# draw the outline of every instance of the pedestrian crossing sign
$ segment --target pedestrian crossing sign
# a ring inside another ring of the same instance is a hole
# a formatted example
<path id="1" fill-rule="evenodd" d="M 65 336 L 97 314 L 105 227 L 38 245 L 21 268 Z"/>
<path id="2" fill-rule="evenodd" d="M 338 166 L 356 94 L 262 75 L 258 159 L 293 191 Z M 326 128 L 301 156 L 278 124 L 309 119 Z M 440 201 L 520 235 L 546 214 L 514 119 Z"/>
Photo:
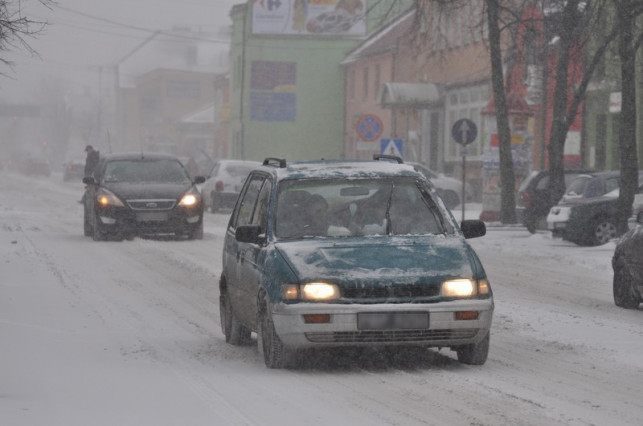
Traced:
<path id="1" fill-rule="evenodd" d="M 381 154 L 398 156 L 399 157 L 403 157 L 403 139 L 399 139 L 381 138 Z"/>

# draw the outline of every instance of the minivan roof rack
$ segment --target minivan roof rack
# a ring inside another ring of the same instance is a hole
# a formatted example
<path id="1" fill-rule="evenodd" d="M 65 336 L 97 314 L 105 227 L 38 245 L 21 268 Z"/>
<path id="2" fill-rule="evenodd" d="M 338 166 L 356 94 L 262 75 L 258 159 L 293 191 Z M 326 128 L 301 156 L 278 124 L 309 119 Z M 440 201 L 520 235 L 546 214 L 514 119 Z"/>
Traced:
<path id="1" fill-rule="evenodd" d="M 263 164 L 263 165 L 267 166 L 270 165 L 274 165 L 278 164 L 279 168 L 286 168 L 287 164 L 286 159 L 274 157 L 268 157 L 264 159 Z"/>
<path id="2" fill-rule="evenodd" d="M 380 160 L 391 160 L 395 161 L 399 164 L 403 164 L 404 162 L 402 158 L 398 156 L 394 155 L 380 154 L 374 154 L 373 156 L 373 160 L 379 161 Z"/>

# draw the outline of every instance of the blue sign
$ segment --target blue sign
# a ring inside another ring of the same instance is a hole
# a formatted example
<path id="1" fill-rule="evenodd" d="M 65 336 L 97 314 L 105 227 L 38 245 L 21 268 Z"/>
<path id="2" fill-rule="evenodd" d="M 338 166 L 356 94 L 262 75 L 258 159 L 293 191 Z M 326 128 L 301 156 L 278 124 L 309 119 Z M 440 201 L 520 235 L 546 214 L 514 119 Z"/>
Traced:
<path id="1" fill-rule="evenodd" d="M 453 126 L 451 132 L 452 136 L 456 143 L 460 144 L 465 146 L 471 143 L 476 139 L 477 135 L 477 126 L 472 120 L 464 118 L 456 121 Z"/>
<path id="2" fill-rule="evenodd" d="M 394 155 L 402 158 L 403 148 L 403 139 L 399 139 L 381 138 L 381 154 L 390 155 Z"/>

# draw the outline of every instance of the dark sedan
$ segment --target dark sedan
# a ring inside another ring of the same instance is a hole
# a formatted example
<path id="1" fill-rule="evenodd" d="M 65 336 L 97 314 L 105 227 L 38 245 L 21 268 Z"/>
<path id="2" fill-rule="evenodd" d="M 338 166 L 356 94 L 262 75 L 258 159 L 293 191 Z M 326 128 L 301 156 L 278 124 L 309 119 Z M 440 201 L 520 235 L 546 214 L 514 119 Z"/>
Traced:
<path id="1" fill-rule="evenodd" d="M 177 157 L 164 154 L 109 154 L 102 156 L 93 176 L 82 178 L 86 186 L 84 209 L 84 236 L 91 236 L 97 241 L 109 238 L 130 239 L 137 235 L 162 234 L 185 235 L 190 239 L 201 239 L 203 235 L 203 202 L 196 184 L 203 183 L 205 179 L 201 176 L 191 179 L 187 171 Z"/>
<path id="2" fill-rule="evenodd" d="M 639 212 L 636 218 L 637 226 L 623 235 L 617 244 L 612 260 L 612 264 L 614 273 L 613 282 L 613 292 L 615 304 L 620 307 L 631 309 L 637 308 L 643 301 L 643 212 Z"/>

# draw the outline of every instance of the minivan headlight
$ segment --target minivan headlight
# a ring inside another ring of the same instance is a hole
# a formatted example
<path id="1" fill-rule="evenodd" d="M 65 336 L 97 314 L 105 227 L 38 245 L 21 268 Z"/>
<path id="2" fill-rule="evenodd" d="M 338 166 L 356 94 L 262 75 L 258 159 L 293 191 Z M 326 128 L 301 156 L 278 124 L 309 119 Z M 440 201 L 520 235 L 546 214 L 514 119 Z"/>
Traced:
<path id="1" fill-rule="evenodd" d="M 300 285 L 294 284 L 283 284 L 281 287 L 281 292 L 283 299 L 291 301 L 299 300 L 306 301 L 326 301 L 340 299 L 340 292 L 339 288 L 336 284 L 332 284 L 320 282 L 312 282 Z"/>
<path id="2" fill-rule="evenodd" d="M 490 287 L 487 279 L 482 279 L 478 280 L 461 278 L 459 279 L 448 280 L 442 283 L 441 296 L 446 297 L 454 297 L 461 298 L 472 297 L 478 295 L 488 295 L 490 292 Z"/>

